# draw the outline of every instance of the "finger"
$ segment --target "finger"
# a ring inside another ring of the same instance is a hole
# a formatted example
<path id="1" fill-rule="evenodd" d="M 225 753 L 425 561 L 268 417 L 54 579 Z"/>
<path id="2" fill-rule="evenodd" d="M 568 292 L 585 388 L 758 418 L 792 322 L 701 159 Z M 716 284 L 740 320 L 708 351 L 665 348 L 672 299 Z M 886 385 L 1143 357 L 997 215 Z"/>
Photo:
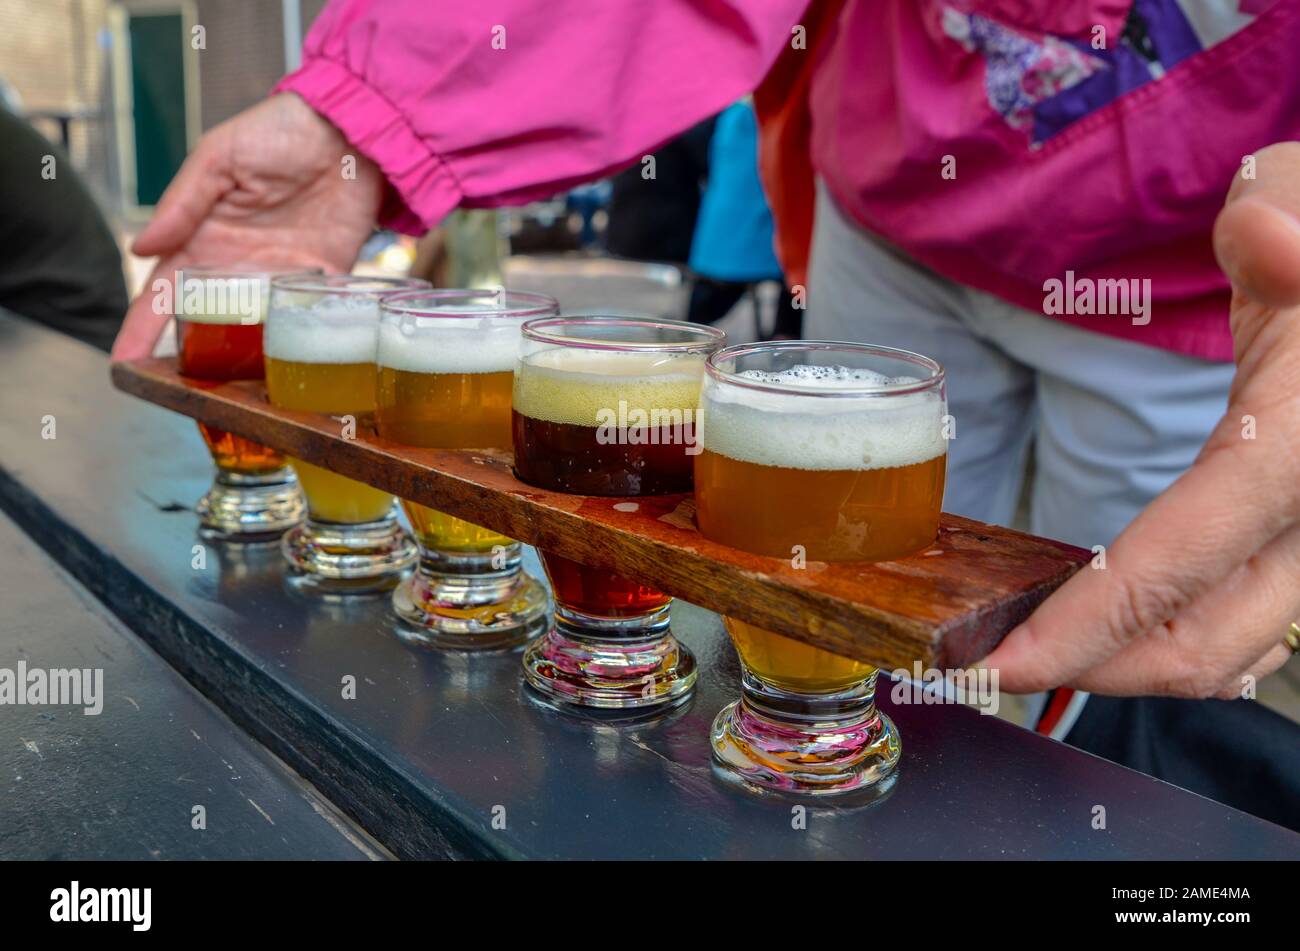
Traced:
<path id="1" fill-rule="evenodd" d="M 1253 177 L 1246 177 L 1248 166 L 1235 176 L 1224 207 L 1214 224 L 1214 247 L 1220 264 L 1236 289 L 1262 305 L 1274 308 L 1285 308 L 1300 304 L 1300 143 L 1290 142 L 1270 146 L 1255 153 Z"/>
<path id="2" fill-rule="evenodd" d="M 183 263 L 179 258 L 173 257 L 157 263 L 141 291 L 132 302 L 111 349 L 111 359 L 115 361 L 145 358 L 151 356 L 158 339 L 170 319 L 170 313 L 156 313 L 154 284 L 159 278 L 174 281 L 175 269 Z"/>
<path id="3" fill-rule="evenodd" d="M 211 211 L 220 197 L 234 185 L 226 166 L 224 136 L 213 133 L 201 140 L 194 153 L 187 158 L 159 201 L 152 219 L 132 244 L 132 252 L 141 257 L 170 254 L 181 248 Z"/>
<path id="4" fill-rule="evenodd" d="M 1300 617 L 1300 591 L 1294 581 L 1300 574 L 1300 526 L 1281 534 L 1166 625 L 1159 626 L 1129 644 L 1104 663 L 1070 682 L 1071 686 L 1092 692 L 1116 695 L 1150 694 L 1200 698 L 1215 696 L 1254 665 L 1275 646 L 1280 646 L 1288 624 Z"/>
<path id="5" fill-rule="evenodd" d="M 1258 681 L 1284 666 L 1295 654 L 1284 644 L 1277 644 L 1246 671 L 1226 684 L 1216 695 L 1216 699 L 1231 700 L 1253 698 Z"/>
<path id="6" fill-rule="evenodd" d="M 1070 682 L 1120 651 L 1126 644 L 1171 619 L 1285 529 L 1289 515 L 1271 502 L 1286 497 L 1278 469 L 1241 456 L 1257 444 L 1243 443 L 1206 455 L 1140 513 L 1109 549 L 1105 569 L 1084 568 L 1040 605 L 1028 620 L 1015 629 L 982 663 L 999 668 L 1002 686 L 1012 692 L 1038 691 Z M 1225 485 L 1233 495 L 1225 499 Z"/>

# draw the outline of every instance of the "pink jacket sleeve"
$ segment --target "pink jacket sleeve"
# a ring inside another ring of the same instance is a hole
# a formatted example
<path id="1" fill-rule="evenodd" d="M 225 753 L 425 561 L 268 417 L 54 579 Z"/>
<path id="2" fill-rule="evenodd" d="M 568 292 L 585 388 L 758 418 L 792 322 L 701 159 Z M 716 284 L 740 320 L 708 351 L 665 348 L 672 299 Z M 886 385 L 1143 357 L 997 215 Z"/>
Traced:
<path id="1" fill-rule="evenodd" d="M 458 206 L 489 207 L 528 202 L 621 168 L 753 89 L 785 46 L 807 0 L 333 0 L 316 21 L 304 44 L 303 66 L 282 80 L 276 91 L 293 91 L 338 127 L 354 146 L 379 166 L 405 205 L 385 210 L 383 225 L 421 234 Z"/>

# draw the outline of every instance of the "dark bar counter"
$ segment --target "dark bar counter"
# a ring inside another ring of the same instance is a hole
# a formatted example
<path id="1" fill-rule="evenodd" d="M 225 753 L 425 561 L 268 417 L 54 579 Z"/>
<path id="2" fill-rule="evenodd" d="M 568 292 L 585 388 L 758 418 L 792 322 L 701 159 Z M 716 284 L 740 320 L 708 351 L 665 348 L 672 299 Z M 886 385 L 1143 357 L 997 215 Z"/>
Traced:
<path id="1" fill-rule="evenodd" d="M 384 851 L 318 793 L 216 709 L 55 564 L 6 517 L 0 517 L 0 667 L 102 671 L 101 688 L 77 697 L 83 705 L 20 705 L 0 707 L 0 856 L 9 859 L 358 859 L 383 857 Z"/>
<path id="2" fill-rule="evenodd" d="M 243 742 L 264 745 L 398 857 L 591 858 L 1056 858 L 1300 858 L 1299 835 L 961 706 L 891 704 L 882 680 L 882 702 L 901 730 L 904 752 L 896 784 L 881 801 L 852 809 L 752 797 L 719 782 L 711 771 L 707 729 L 718 710 L 738 695 L 738 665 L 718 616 L 680 601 L 674 608 L 674 629 L 700 660 L 701 676 L 691 704 L 662 719 L 620 724 L 559 714 L 540 706 L 522 687 L 518 653 L 473 656 L 417 652 L 396 640 L 387 596 L 328 602 L 289 588 L 277 548 L 207 545 L 197 537 L 193 506 L 212 478 L 211 464 L 193 422 L 111 390 L 104 355 L 23 321 L 0 315 L 0 507 L 129 629 L 248 733 Z M 6 576 L 25 557 L 12 545 L 2 548 Z M 40 610 L 10 623 L 39 633 Z M 1106 829 L 1093 829 L 1094 806 L 1106 809 Z M 45 418 L 55 419 L 56 439 L 41 438 Z M 0 741 L 15 742 L 16 730 L 0 727 Z M 0 855 L 14 847 L 0 828 Z M 34 645 L 28 663 L 45 663 Z M 115 694 L 110 670 L 104 692 Z"/>

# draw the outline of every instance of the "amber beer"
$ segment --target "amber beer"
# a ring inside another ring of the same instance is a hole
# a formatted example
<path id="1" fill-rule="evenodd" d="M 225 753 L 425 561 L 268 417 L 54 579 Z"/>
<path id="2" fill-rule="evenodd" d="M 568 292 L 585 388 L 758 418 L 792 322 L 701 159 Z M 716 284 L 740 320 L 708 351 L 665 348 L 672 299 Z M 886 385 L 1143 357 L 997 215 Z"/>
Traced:
<path id="1" fill-rule="evenodd" d="M 376 422 L 379 435 L 401 444 L 428 448 L 510 450 L 513 373 L 520 346 L 520 326 L 528 319 L 558 314 L 558 303 L 541 295 L 485 290 L 435 290 L 395 294 L 383 301 L 379 335 Z M 394 592 L 394 610 L 409 624 L 397 633 L 410 643 L 460 649 L 493 649 L 515 645 L 540 632 L 545 623 L 546 596 L 544 587 L 522 572 L 520 544 L 509 537 L 420 504 L 402 500 L 421 548 L 420 569 Z"/>
<path id="2" fill-rule="evenodd" d="M 729 456 L 705 448 L 696 461 L 697 519 L 706 536 L 747 552 L 790 559 L 797 544 L 806 560 L 831 562 L 884 560 L 915 552 L 934 542 L 944 487 L 946 456 L 941 442 L 921 452 L 939 452 L 929 459 L 898 465 L 836 469 L 809 469 L 801 458 L 798 439 L 793 439 L 780 451 L 774 451 L 761 462 Z M 816 691 L 837 690 L 862 678 L 869 666 L 766 631 L 732 618 L 726 621 L 738 650 L 755 672 L 792 689 Z M 728 424 L 725 410 L 717 415 L 720 427 Z M 940 423 L 926 423 L 938 434 Z"/>
<path id="3" fill-rule="evenodd" d="M 590 317 L 531 322 L 525 326 L 525 347 L 515 375 L 512 418 L 516 473 L 521 480 L 553 491 L 616 498 L 688 492 L 692 487 L 699 391 L 705 355 L 720 346 L 722 334 L 711 328 L 673 322 Z M 556 597 L 556 627 L 530 646 L 524 660 L 528 683 L 551 698 L 584 707 L 644 707 L 684 700 L 695 680 L 695 661 L 669 632 L 669 596 L 637 580 L 544 551 L 541 556 Z"/>
<path id="4" fill-rule="evenodd" d="M 697 516 L 706 536 L 741 550 L 789 559 L 797 539 L 804 539 L 806 560 L 827 562 L 886 559 L 915 552 L 934 541 L 944 486 L 946 456 L 940 455 L 919 463 L 879 469 L 822 471 L 738 460 L 704 449 L 696 464 Z M 870 666 L 758 628 L 730 617 L 725 620 L 738 651 L 755 673 L 783 686 L 816 692 L 837 690 L 862 679 L 871 670 Z"/>
<path id="5" fill-rule="evenodd" d="M 205 315 L 188 315 L 177 321 L 178 364 L 181 373 L 197 379 L 214 380 L 254 380 L 263 379 L 262 326 L 205 322 Z M 275 450 L 219 428 L 200 422 L 198 426 L 218 468 L 234 472 L 259 474 L 280 469 L 285 465 L 284 457 Z"/>
<path id="6" fill-rule="evenodd" d="M 791 560 L 795 564 L 887 560 L 923 550 L 936 539 L 945 478 L 944 395 L 941 369 L 923 357 L 883 348 L 795 342 L 732 348 L 716 355 L 703 390 L 703 450 L 694 463 L 698 528 L 706 537 L 755 554 Z M 819 793 L 861 788 L 888 772 L 896 758 L 897 740 L 892 725 L 871 705 L 875 668 L 735 619 L 724 619 L 745 670 L 745 699 L 722 712 L 715 726 L 715 751 L 722 763 L 751 783 Z M 821 710 L 826 724 L 845 723 L 849 738 L 868 720 L 877 730 L 872 742 L 843 745 L 836 736 L 813 737 L 826 749 L 838 751 L 819 764 L 766 735 L 784 712 L 796 718 L 783 736 L 809 741 L 808 715 Z"/>
<path id="7" fill-rule="evenodd" d="M 283 409 L 349 417 L 353 426 L 369 425 L 375 412 L 377 379 L 376 358 L 380 298 L 390 292 L 427 286 L 427 282 L 412 279 L 341 277 L 277 280 L 273 284 L 264 342 L 267 394 L 271 403 Z M 393 495 L 303 460 L 291 459 L 307 499 L 308 522 L 285 537 L 284 548 L 287 559 L 316 586 L 352 591 L 392 586 L 401 570 L 414 561 L 415 549 L 396 521 Z"/>
<path id="8" fill-rule="evenodd" d="M 175 317 L 179 370 L 188 377 L 215 381 L 263 379 L 263 322 L 271 278 L 275 272 L 261 268 L 191 267 L 175 273 L 173 313 Z M 219 471 L 215 483 L 197 506 L 202 533 L 207 537 L 244 541 L 275 537 L 302 520 L 303 502 L 293 474 L 281 453 L 243 437 L 201 422 L 197 425 Z"/>

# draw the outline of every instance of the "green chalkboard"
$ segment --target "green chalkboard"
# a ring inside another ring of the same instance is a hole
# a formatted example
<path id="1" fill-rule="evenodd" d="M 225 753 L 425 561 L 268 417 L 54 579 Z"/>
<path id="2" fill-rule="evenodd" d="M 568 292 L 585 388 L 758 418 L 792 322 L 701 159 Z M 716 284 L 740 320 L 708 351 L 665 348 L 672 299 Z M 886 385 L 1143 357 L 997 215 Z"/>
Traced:
<path id="1" fill-rule="evenodd" d="M 184 160 L 187 151 L 185 86 L 183 61 L 186 38 L 181 15 L 175 14 L 130 15 L 129 25 L 136 175 L 136 203 L 142 206 L 154 206 Z"/>

